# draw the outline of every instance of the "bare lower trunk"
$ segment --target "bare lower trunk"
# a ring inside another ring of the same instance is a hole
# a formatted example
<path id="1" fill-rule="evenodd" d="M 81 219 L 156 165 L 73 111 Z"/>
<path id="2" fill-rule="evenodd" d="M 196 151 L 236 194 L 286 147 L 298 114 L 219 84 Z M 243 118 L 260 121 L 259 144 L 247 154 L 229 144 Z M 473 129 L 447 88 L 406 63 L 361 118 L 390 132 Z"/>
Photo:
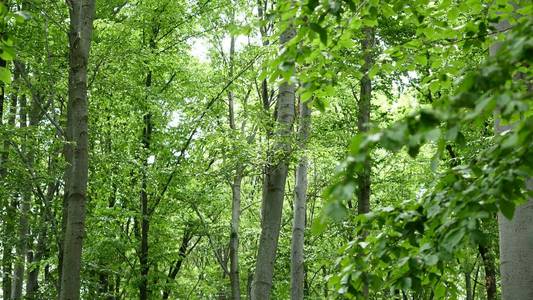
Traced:
<path id="1" fill-rule="evenodd" d="M 368 73 L 373 63 L 373 56 L 372 52 L 374 45 L 374 30 L 371 28 L 363 28 L 364 38 L 362 42 L 362 47 L 365 62 L 362 69 L 363 76 L 360 81 L 360 92 L 358 104 L 358 109 L 357 126 L 359 132 L 367 132 L 369 129 L 372 92 L 372 83 Z M 358 214 L 364 214 L 370 212 L 370 207 L 369 203 L 371 190 L 370 186 L 371 184 L 371 166 L 369 160 L 367 160 L 362 171 L 358 175 Z"/>
<path id="2" fill-rule="evenodd" d="M 31 190 L 26 188 L 22 193 L 20 204 L 20 214 L 18 228 L 18 240 L 16 248 L 16 254 L 17 260 L 16 260 L 12 286 L 12 290 L 11 299 L 22 299 L 22 289 L 24 281 L 25 267 L 25 263 L 27 251 L 28 221 L 28 215 L 30 207 L 31 195 L 28 191 Z M 27 102 L 25 96 L 21 96 L 20 99 L 20 114 L 19 118 L 20 122 L 20 128 L 24 130 L 27 126 Z"/>
<path id="3" fill-rule="evenodd" d="M 270 155 L 268 164 L 265 169 L 265 174 L 263 190 L 262 208 L 261 233 L 259 243 L 254 280 L 252 284 L 252 299 L 257 300 L 266 300 L 270 299 L 274 267 L 281 224 L 282 212 L 286 179 L 288 170 L 290 150 L 290 138 L 295 109 L 295 86 L 291 83 L 282 83 L 279 88 L 277 119 L 280 128 L 277 133 L 276 142 Z M 281 43 L 283 44 L 289 40 L 294 36 L 294 30 L 288 30 L 282 34 Z"/>
<path id="4" fill-rule="evenodd" d="M 181 244 L 178 253 L 178 257 L 173 266 L 169 270 L 167 281 L 167 285 L 174 281 L 181 268 L 189 250 L 189 243 L 193 235 L 191 230 L 188 226 L 184 231 Z M 167 288 L 163 291 L 163 295 L 162 299 L 169 299 L 170 294 L 172 289 Z"/>
<path id="5" fill-rule="evenodd" d="M 230 278 L 232 299 L 236 300 L 240 299 L 240 287 L 239 264 L 239 228 L 240 218 L 241 196 L 242 170 L 242 166 L 239 165 L 234 178 L 232 186 L 232 217 L 231 221 L 230 244 L 229 250 L 230 268 L 229 276 Z"/>
<path id="6" fill-rule="evenodd" d="M 230 228 L 229 256 L 230 264 L 229 276 L 231 288 L 231 298 L 234 300 L 238 300 L 241 298 L 240 289 L 239 256 L 239 230 L 240 220 L 241 198 L 241 187 L 244 168 L 243 164 L 239 161 L 236 166 L 235 175 L 231 184 L 232 196 L 232 212 Z M 234 106 L 234 95 L 232 91 L 228 91 L 228 112 L 229 125 L 232 130 L 237 130 L 236 126 Z M 231 35 L 229 59 L 229 77 L 233 78 L 235 43 L 235 37 Z"/>
<path id="7" fill-rule="evenodd" d="M 373 51 L 375 36 L 374 29 L 366 26 L 363 30 L 364 37 L 361 43 L 364 59 L 364 64 L 362 68 L 363 76 L 360 81 L 360 94 L 358 104 L 358 115 L 357 119 L 359 132 L 368 132 L 370 123 L 370 116 L 372 92 L 372 83 L 368 73 L 373 64 Z M 365 160 L 363 170 L 358 173 L 357 178 L 358 190 L 357 188 L 358 204 L 358 214 L 367 214 L 370 210 L 371 178 L 371 163 L 370 159 Z M 363 294 L 365 298 L 368 298 L 368 284 L 365 280 L 363 287 Z"/>
<path id="8" fill-rule="evenodd" d="M 302 153 L 296 172 L 296 180 L 294 206 L 293 226 L 292 230 L 291 251 L 291 300 L 300 300 L 304 299 L 304 247 L 304 236 L 306 221 L 307 189 L 308 184 L 307 179 L 308 159 L 305 150 L 310 128 L 311 110 L 306 103 L 300 102 L 300 126 L 298 135 L 299 143 L 299 147 Z"/>
<path id="9" fill-rule="evenodd" d="M 533 227 L 531 223 L 533 219 L 533 197 L 529 197 L 526 203 L 516 207 L 514 216 L 511 221 L 506 218 L 500 213 L 498 215 L 499 235 L 500 239 L 499 245 L 500 255 L 500 269 L 502 292 L 502 300 L 520 300 L 533 299 L 533 245 L 532 241 L 533 233 Z M 501 125 L 500 120 L 496 114 L 495 121 L 495 130 L 498 134 L 504 131 L 512 129 L 513 125 Z M 498 24 L 494 24 L 498 31 L 503 31 L 512 27 L 507 20 L 502 20 Z M 494 43 L 489 50 L 490 55 L 496 55 L 501 45 L 500 43 Z M 533 190 L 533 178 L 529 178 L 526 183 L 526 187 L 529 191 Z M 529 82 L 524 81 L 530 93 L 533 92 L 533 85 Z M 510 3 L 515 9 L 519 8 L 515 1 L 510 1 Z M 523 80 L 520 77 L 516 80 Z"/>
<path id="10" fill-rule="evenodd" d="M 149 267 L 149 263 L 148 259 L 149 255 L 148 251 L 149 251 L 148 239 L 150 223 L 149 222 L 148 200 L 147 187 L 147 177 L 148 157 L 146 156 L 143 161 L 142 177 L 141 184 L 140 200 L 141 208 L 141 241 L 139 257 L 140 267 L 141 282 L 139 286 L 140 299 L 145 300 L 149 298 L 148 279 Z M 150 148 L 150 145 L 152 129 L 151 114 L 144 115 L 144 121 L 143 146 L 147 152 Z M 147 76 L 151 77 L 151 73 Z"/>
<path id="11" fill-rule="evenodd" d="M 481 257 L 484 265 L 485 273 L 485 287 L 487 296 L 487 300 L 496 300 L 496 273 L 494 259 L 488 247 L 480 244 L 478 248 Z"/>
<path id="12" fill-rule="evenodd" d="M 69 40 L 69 61 L 68 112 L 71 122 L 68 129 L 72 135 L 72 139 L 75 144 L 73 147 L 72 166 L 70 173 L 67 203 L 68 203 L 65 233 L 64 237 L 60 300 L 80 300 L 80 276 L 83 238 L 84 238 L 86 196 L 88 176 L 88 110 L 87 87 L 87 69 L 95 6 L 95 0 L 68 0 L 70 17 Z"/>
<path id="13" fill-rule="evenodd" d="M 466 299 L 464 300 L 473 300 L 472 295 L 472 289 L 471 274 L 470 272 L 466 272 L 464 273 L 465 277 L 465 285 Z"/>
<path id="14" fill-rule="evenodd" d="M 15 202 L 8 197 L 5 197 L 4 202 L 6 214 L 3 224 L 2 245 L 3 245 L 2 258 L 2 291 L 6 298 L 11 296 L 12 278 L 12 256 L 13 234 L 15 231 L 14 221 L 16 213 Z M 9 159 L 9 154 L 10 144 L 8 140 L 5 140 L 3 144 L 3 151 L 1 154 L 0 175 L 0 179 L 4 179 L 7 174 L 7 169 L 5 165 Z M 11 98 L 8 119 L 7 123 L 9 127 L 14 128 L 16 119 L 17 98 L 15 93 Z M 5 96 L 4 91 L 4 85 L 1 84 L 0 96 L 2 105 L 3 105 Z M 0 66 L 6 66 L 5 61 L 0 60 Z M 0 112 L 1 115 L 4 112 Z"/>
<path id="15" fill-rule="evenodd" d="M 501 213 L 498 217 L 500 238 L 500 268 L 502 287 L 502 300 L 524 300 L 533 299 L 533 245 L 532 241 L 533 235 L 533 227 L 531 223 L 533 219 L 533 199 L 530 198 L 528 202 L 516 208 L 514 216 L 512 220 L 507 220 Z M 528 189 L 533 189 L 533 179 L 528 180 Z"/>

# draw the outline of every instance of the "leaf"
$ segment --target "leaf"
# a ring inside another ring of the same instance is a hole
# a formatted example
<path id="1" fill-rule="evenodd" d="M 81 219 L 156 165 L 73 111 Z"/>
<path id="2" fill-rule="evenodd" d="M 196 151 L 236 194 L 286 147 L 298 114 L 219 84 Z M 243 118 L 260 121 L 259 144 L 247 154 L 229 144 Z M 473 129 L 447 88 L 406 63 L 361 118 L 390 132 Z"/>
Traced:
<path id="1" fill-rule="evenodd" d="M 425 257 L 424 259 L 427 265 L 431 266 L 436 265 L 439 260 L 438 256 L 434 254 L 433 254 Z"/>
<path id="2" fill-rule="evenodd" d="M 310 23 L 309 26 L 311 29 L 312 30 L 319 34 L 320 39 L 323 44 L 326 45 L 327 43 L 327 31 L 318 24 L 316 23 Z"/>
<path id="3" fill-rule="evenodd" d="M 427 59 L 426 55 L 419 55 L 415 57 L 415 61 L 419 64 L 423 66 L 426 66 L 427 64 Z"/>
<path id="4" fill-rule="evenodd" d="M 461 241 L 464 236 L 465 232 L 464 228 L 460 227 L 461 228 L 456 228 L 450 231 L 445 237 L 443 241 L 443 244 L 444 248 L 451 252 L 454 247 Z"/>
<path id="5" fill-rule="evenodd" d="M 1 81 L 7 84 L 10 84 L 12 80 L 12 78 L 10 70 L 4 67 L 0 67 L 0 81 Z"/>
<path id="6" fill-rule="evenodd" d="M 501 200 L 499 203 L 500 210 L 505 217 L 510 220 L 513 218 L 515 210 L 515 203 L 511 201 Z"/>

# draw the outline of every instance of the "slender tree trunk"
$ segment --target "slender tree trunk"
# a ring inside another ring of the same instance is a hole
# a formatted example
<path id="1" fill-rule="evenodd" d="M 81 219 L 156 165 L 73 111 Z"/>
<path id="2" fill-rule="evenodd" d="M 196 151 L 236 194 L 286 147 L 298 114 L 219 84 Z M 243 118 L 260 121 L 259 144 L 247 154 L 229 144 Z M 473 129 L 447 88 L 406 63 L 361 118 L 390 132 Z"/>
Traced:
<path id="1" fill-rule="evenodd" d="M 266 300 L 270 299 L 274 267 L 281 224 L 282 212 L 286 179 L 288 171 L 289 159 L 291 149 L 290 140 L 295 110 L 295 88 L 294 84 L 285 82 L 280 85 L 277 107 L 277 122 L 280 128 L 277 134 L 277 139 L 272 152 L 269 156 L 269 161 L 266 169 L 263 189 L 261 231 L 254 280 L 252 284 L 252 299 L 257 300 Z M 291 29 L 283 33 L 280 40 L 283 45 L 294 36 L 295 31 Z"/>
<path id="2" fill-rule="evenodd" d="M 485 287 L 487 296 L 487 300 L 496 300 L 496 272 L 494 260 L 489 248 L 487 246 L 479 244 L 478 249 L 484 265 L 485 273 Z"/>
<path id="3" fill-rule="evenodd" d="M 143 165 L 140 196 L 141 212 L 141 243 L 139 257 L 141 277 L 141 282 L 139 286 L 140 298 L 142 300 L 147 300 L 149 297 L 148 283 L 149 263 L 148 259 L 149 257 L 149 250 L 148 239 L 150 223 L 149 222 L 148 200 L 147 187 L 147 178 L 148 156 L 146 153 L 146 157 L 143 160 Z M 149 151 L 151 138 L 152 128 L 151 114 L 147 113 L 144 117 L 143 142 L 143 146 L 146 151 Z M 147 77 L 151 78 L 151 72 Z M 151 81 L 151 79 L 147 79 L 147 82 Z"/>
<path id="4" fill-rule="evenodd" d="M 87 68 L 89 56 L 90 43 L 92 35 L 92 26 L 95 10 L 95 0 L 72 0 L 67 2 L 69 6 L 70 23 L 69 32 L 69 75 L 68 120 L 72 122 L 67 125 L 74 143 L 71 169 L 70 173 L 67 203 L 66 228 L 64 237 L 60 300 L 80 300 L 80 278 L 82 250 L 85 222 L 85 209 L 88 174 L 88 110 L 87 87 Z"/>
<path id="5" fill-rule="evenodd" d="M 473 300 L 472 295 L 472 289 L 471 276 L 471 272 L 466 272 L 464 273 L 465 277 L 465 285 L 466 299 L 464 300 Z"/>
<path id="6" fill-rule="evenodd" d="M 26 299 L 36 299 L 38 288 L 38 279 L 40 267 L 40 263 L 44 255 L 46 247 L 46 213 L 46 208 L 47 203 L 42 204 L 37 220 L 36 230 L 33 230 L 37 236 L 33 236 L 37 241 L 35 246 L 33 242 L 27 243 L 32 246 L 27 253 L 27 265 L 28 263 L 27 271 L 26 294 Z M 33 96 L 32 97 L 32 101 L 29 113 L 29 124 L 32 129 L 38 126 L 42 114 L 40 113 L 38 101 L 40 100 Z M 33 169 L 35 158 L 35 151 L 32 147 L 28 152 L 29 169 Z M 52 197 L 50 193 L 54 194 L 53 183 L 48 184 L 46 198 L 42 201 L 48 201 Z M 32 268 L 28 266 L 34 264 Z"/>
<path id="7" fill-rule="evenodd" d="M 298 135 L 299 148 L 302 152 L 296 172 L 296 182 L 295 191 L 293 224 L 291 246 L 291 300 L 304 300 L 304 294 L 304 235 L 306 222 L 307 188 L 308 159 L 305 153 L 307 141 L 309 135 L 311 119 L 311 111 L 308 104 L 300 101 L 299 107 L 300 113 L 300 123 Z"/>
<path id="8" fill-rule="evenodd" d="M 167 284 L 170 284 L 170 282 L 174 281 L 182 266 L 185 259 L 187 255 L 190 241 L 193 236 L 191 229 L 188 226 L 184 231 L 181 244 L 178 253 L 178 258 L 173 265 L 169 270 L 167 281 Z M 169 299 L 171 291 L 170 287 L 164 289 L 163 294 L 163 299 Z"/>
<path id="9" fill-rule="evenodd" d="M 368 132 L 370 123 L 370 116 L 372 92 L 372 82 L 368 74 L 373 64 L 373 49 L 375 42 L 375 33 L 373 28 L 365 27 L 363 30 L 364 37 L 361 43 L 362 47 L 364 62 L 362 69 L 363 76 L 360 81 L 360 94 L 358 104 L 358 111 L 357 124 L 359 132 Z M 367 214 L 370 210 L 371 180 L 371 163 L 370 158 L 364 162 L 364 166 L 362 171 L 358 173 L 357 182 L 358 187 L 357 191 L 358 201 L 358 214 Z M 368 298 L 368 284 L 365 280 L 363 287 L 363 292 L 365 299 Z"/>
<path id="10" fill-rule="evenodd" d="M 2 254 L 2 270 L 3 274 L 2 291 L 6 298 L 11 297 L 13 256 L 12 257 L 13 234 L 15 231 L 14 220 L 16 215 L 15 202 L 8 197 L 5 200 L 5 217 L 2 240 L 3 249 Z M 8 162 L 10 146 L 9 140 L 4 140 L 3 147 L 3 151 L 1 154 L 0 177 L 3 181 L 7 175 L 7 169 L 5 164 Z M 14 93 L 11 98 L 7 123 L 8 127 L 15 128 L 17 105 L 18 99 L 16 93 Z M 0 88 L 0 99 L 3 104 L 5 96 L 4 91 L 4 85 L 2 84 Z M 5 65 L 5 61 L 0 60 L 0 65 Z"/>
<path id="11" fill-rule="evenodd" d="M 231 287 L 231 298 L 234 300 L 238 300 L 241 298 L 240 287 L 239 259 L 239 230 L 240 220 L 241 198 L 241 187 L 243 176 L 244 166 L 242 162 L 238 161 L 236 167 L 234 178 L 231 184 L 232 196 L 232 212 L 230 228 L 229 258 L 230 262 L 230 266 L 229 275 Z M 235 121 L 234 102 L 234 95 L 231 89 L 228 93 L 228 106 L 229 112 L 228 116 L 230 128 L 234 131 L 237 130 Z M 235 37 L 231 35 L 229 59 L 229 77 L 233 78 L 235 43 Z"/>
<path id="12" fill-rule="evenodd" d="M 374 28 L 365 27 L 363 30 L 364 36 L 362 43 L 362 48 L 365 62 L 362 68 L 363 76 L 360 81 L 360 94 L 358 104 L 358 109 L 357 126 L 359 132 L 367 132 L 369 129 L 372 92 L 372 83 L 368 73 L 373 64 L 373 50 L 375 37 Z M 364 214 L 370 211 L 371 178 L 371 165 L 369 160 L 367 160 L 362 171 L 358 175 L 358 188 L 357 192 L 358 198 L 358 214 Z"/>
<path id="13" fill-rule="evenodd" d="M 22 194 L 20 205 L 20 211 L 18 229 L 18 240 L 16 248 L 16 260 L 12 286 L 12 290 L 11 299 L 17 300 L 22 298 L 22 291 L 24 280 L 25 261 L 26 259 L 27 249 L 28 225 L 28 215 L 30 207 L 31 195 L 28 188 L 25 188 Z M 25 96 L 20 96 L 20 103 L 19 126 L 24 132 L 27 127 L 27 102 Z M 32 163 L 30 162 L 30 168 Z"/>

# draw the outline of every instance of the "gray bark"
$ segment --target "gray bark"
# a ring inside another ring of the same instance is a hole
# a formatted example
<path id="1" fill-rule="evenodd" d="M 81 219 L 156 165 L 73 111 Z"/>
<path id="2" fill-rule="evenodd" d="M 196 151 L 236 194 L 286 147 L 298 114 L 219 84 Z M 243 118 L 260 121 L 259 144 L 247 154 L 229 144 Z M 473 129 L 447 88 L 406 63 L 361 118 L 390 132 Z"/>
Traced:
<path id="1" fill-rule="evenodd" d="M 2 240 L 3 249 L 2 254 L 2 273 L 3 271 L 2 280 L 2 293 L 7 298 L 11 296 L 12 280 L 12 271 L 13 263 L 12 246 L 13 242 L 12 238 L 15 230 L 14 221 L 16 213 L 15 202 L 9 199 L 5 199 L 4 202 L 6 212 Z M 3 144 L 3 152 L 1 153 L 0 176 L 2 180 L 7 176 L 7 169 L 5 165 L 9 159 L 9 153 L 10 145 L 9 140 L 5 140 Z M 13 93 L 10 100 L 10 105 L 7 125 L 12 128 L 15 128 L 17 104 L 18 100 L 16 93 Z M 4 91 L 4 86 L 2 84 L 0 95 L 2 104 L 5 96 Z M 5 65 L 5 61 L 0 60 L 0 65 Z"/>
<path id="2" fill-rule="evenodd" d="M 257 300 L 266 300 L 270 299 L 273 274 L 281 223 L 286 178 L 288 171 L 289 159 L 291 148 L 290 139 L 295 110 L 295 86 L 291 83 L 284 82 L 280 86 L 277 107 L 277 116 L 276 121 L 279 127 L 276 138 L 276 143 L 273 147 L 272 151 L 269 155 L 269 161 L 265 169 L 265 173 L 263 189 L 261 231 L 254 280 L 252 284 L 252 299 Z M 283 44 L 290 40 L 295 34 L 295 30 L 288 30 L 282 34 L 280 41 Z"/>
<path id="3" fill-rule="evenodd" d="M 230 229 L 229 257 L 230 263 L 229 275 L 231 288 L 231 298 L 234 300 L 238 300 L 241 298 L 240 287 L 239 259 L 239 229 L 240 221 L 241 199 L 241 189 L 244 167 L 243 163 L 239 161 L 236 166 L 235 174 L 231 185 L 232 195 L 232 211 Z M 234 102 L 234 95 L 232 91 L 228 92 L 229 125 L 232 130 L 237 130 L 235 121 Z M 235 43 L 235 37 L 231 35 L 229 59 L 229 78 L 233 78 Z"/>
<path id="4" fill-rule="evenodd" d="M 502 300 L 524 300 L 533 299 L 533 226 L 530 224 L 533 219 L 533 199 L 531 196 L 526 203 L 516 207 L 513 219 L 511 220 L 506 219 L 500 212 L 498 215 L 498 220 L 500 241 L 499 245 L 500 255 L 500 271 L 502 290 Z M 495 132 L 500 133 L 506 130 L 512 129 L 512 126 L 502 126 L 496 115 L 495 120 Z M 510 27 L 509 21 L 504 20 L 495 26 L 498 31 L 504 30 Z M 490 47 L 489 51 L 490 55 L 495 55 L 502 44 L 496 43 Z M 531 178 L 527 182 L 526 187 L 529 191 L 533 189 L 533 179 Z M 532 87 L 528 85 L 528 89 L 531 91 Z"/>
<path id="5" fill-rule="evenodd" d="M 25 261 L 27 250 L 27 240 L 29 227 L 28 226 L 28 215 L 30 206 L 31 195 L 26 188 L 22 193 L 20 205 L 20 212 L 18 228 L 18 239 L 16 247 L 16 260 L 12 282 L 11 299 L 22 299 L 22 291 L 24 280 Z M 19 124 L 20 128 L 24 130 L 27 126 L 27 102 L 25 96 L 20 96 L 20 105 Z"/>
<path id="6" fill-rule="evenodd" d="M 375 33 L 373 28 L 365 27 L 363 31 L 364 36 L 362 42 L 361 40 L 364 62 L 362 69 L 363 76 L 360 81 L 360 94 L 358 104 L 358 111 L 357 124 L 359 132 L 368 132 L 370 123 L 370 116 L 372 92 L 372 82 L 368 73 L 373 64 L 373 53 L 372 53 L 375 42 Z M 370 210 L 371 180 L 371 159 L 365 160 L 363 170 L 358 173 L 357 181 L 358 187 L 357 191 L 358 201 L 358 214 L 367 214 Z M 368 297 L 368 284 L 366 281 L 363 287 L 363 293 L 366 300 Z"/>
<path id="7" fill-rule="evenodd" d="M 308 159 L 305 151 L 310 129 L 311 117 L 311 111 L 307 103 L 300 102 L 300 122 L 298 135 L 299 147 L 302 152 L 296 172 L 296 179 L 293 215 L 293 222 L 291 246 L 291 300 L 300 300 L 304 299 L 304 248 L 304 237 L 306 222 L 307 191 L 308 181 L 307 177 L 308 169 Z"/>
<path id="8" fill-rule="evenodd" d="M 70 134 L 73 142 L 72 161 L 70 172 L 68 189 L 66 225 L 64 237 L 62 273 L 59 300 L 80 300 L 80 279 L 81 261 L 85 222 L 85 210 L 88 173 L 88 110 L 87 87 L 87 70 L 95 7 L 95 0 L 68 0 L 70 18 L 69 35 L 69 74 L 68 97 L 68 119 L 67 130 Z"/>
<path id="9" fill-rule="evenodd" d="M 369 128 L 372 92 L 372 83 L 368 73 L 373 64 L 373 53 L 372 53 L 374 45 L 374 28 L 365 27 L 363 30 L 364 37 L 361 43 L 362 47 L 364 62 L 362 69 L 363 76 L 360 81 L 360 94 L 358 104 L 358 109 L 357 126 L 359 132 L 367 132 Z M 369 160 L 366 160 L 363 170 L 358 175 L 358 214 L 364 214 L 370 212 L 370 203 L 369 205 L 371 189 L 371 164 Z"/>

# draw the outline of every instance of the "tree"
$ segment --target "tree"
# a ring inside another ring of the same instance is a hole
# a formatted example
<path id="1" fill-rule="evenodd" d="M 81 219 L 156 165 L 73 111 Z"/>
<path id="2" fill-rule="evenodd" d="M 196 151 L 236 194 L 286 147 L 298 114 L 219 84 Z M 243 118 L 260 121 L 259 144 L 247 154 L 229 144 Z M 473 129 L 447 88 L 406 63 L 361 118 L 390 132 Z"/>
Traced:
<path id="1" fill-rule="evenodd" d="M 311 110 L 307 103 L 300 101 L 299 106 L 299 117 L 300 119 L 298 133 L 298 137 L 299 150 L 302 151 L 296 171 L 296 183 L 294 196 L 293 221 L 291 245 L 291 300 L 304 299 L 304 285 L 305 269 L 304 265 L 305 261 L 304 250 L 304 238 L 306 226 L 307 211 L 308 162 L 308 158 L 305 152 L 311 125 Z"/>
<path id="2" fill-rule="evenodd" d="M 63 261 L 61 278 L 60 300 L 80 299 L 80 279 L 82 248 L 85 228 L 85 214 L 87 195 L 86 197 L 88 174 L 88 110 L 87 87 L 87 70 L 95 9 L 95 0 L 74 0 L 68 2 L 70 19 L 69 34 L 69 83 L 67 128 L 68 136 L 73 139 L 66 141 L 74 143 L 72 151 L 71 165 L 67 167 L 66 173 L 69 178 L 66 200 L 67 204 L 66 223 L 64 238 Z"/>
<path id="3" fill-rule="evenodd" d="M 272 284 L 272 280 L 280 230 L 286 179 L 288 171 L 289 158 L 291 150 L 290 141 L 292 125 L 294 119 L 295 109 L 295 87 L 293 83 L 287 82 L 283 82 L 279 87 L 279 91 L 276 109 L 276 122 L 279 127 L 276 135 L 276 143 L 273 147 L 272 151 L 269 155 L 269 160 L 265 168 L 261 214 L 261 233 L 257 257 L 254 280 L 252 286 L 252 299 L 270 299 Z M 288 42 L 294 35 L 293 29 L 285 31 L 281 36 L 280 41 L 282 45 Z"/>

